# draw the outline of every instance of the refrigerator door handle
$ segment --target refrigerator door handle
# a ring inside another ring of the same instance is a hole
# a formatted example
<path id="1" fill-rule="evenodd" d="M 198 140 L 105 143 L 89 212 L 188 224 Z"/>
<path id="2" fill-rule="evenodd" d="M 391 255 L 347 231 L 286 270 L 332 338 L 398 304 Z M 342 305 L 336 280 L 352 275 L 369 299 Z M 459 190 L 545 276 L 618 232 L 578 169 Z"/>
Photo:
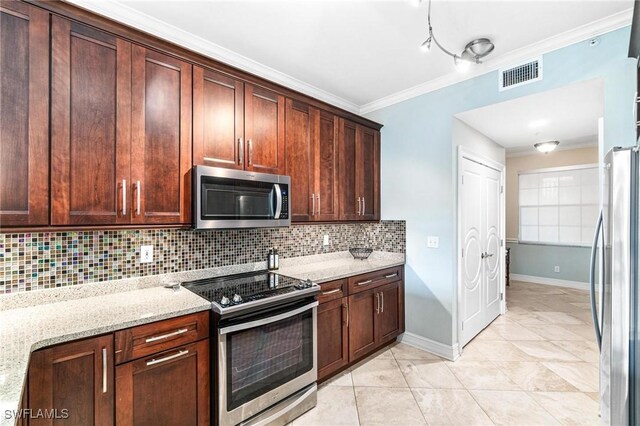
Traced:
<path id="1" fill-rule="evenodd" d="M 597 223 L 591 252 L 590 273 L 590 298 L 592 315 L 598 347 L 601 349 L 602 339 L 596 303 L 596 296 L 595 292 L 596 282 L 596 273 L 595 275 L 596 261 L 597 247 L 603 221 L 603 213 L 601 210 Z"/>

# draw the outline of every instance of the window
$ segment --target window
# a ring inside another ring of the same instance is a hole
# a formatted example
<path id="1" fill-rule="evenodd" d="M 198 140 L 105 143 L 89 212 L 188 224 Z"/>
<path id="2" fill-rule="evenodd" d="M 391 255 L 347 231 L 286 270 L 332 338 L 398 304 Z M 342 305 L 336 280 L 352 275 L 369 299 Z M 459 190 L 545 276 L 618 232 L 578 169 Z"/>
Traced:
<path id="1" fill-rule="evenodd" d="M 594 165 L 587 165 L 519 172 L 519 189 L 520 241 L 564 245 L 591 245 L 598 215 L 599 195 L 598 168 Z"/>

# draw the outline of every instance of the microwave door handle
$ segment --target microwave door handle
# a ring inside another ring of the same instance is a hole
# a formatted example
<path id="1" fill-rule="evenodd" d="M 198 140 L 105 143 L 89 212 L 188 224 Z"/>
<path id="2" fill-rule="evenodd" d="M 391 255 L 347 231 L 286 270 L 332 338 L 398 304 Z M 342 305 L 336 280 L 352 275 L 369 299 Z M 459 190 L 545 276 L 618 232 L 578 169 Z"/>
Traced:
<path id="1" fill-rule="evenodd" d="M 279 184 L 274 184 L 274 187 L 276 199 L 276 207 L 274 215 L 274 219 L 279 219 L 281 213 L 282 205 L 282 194 L 281 189 Z"/>

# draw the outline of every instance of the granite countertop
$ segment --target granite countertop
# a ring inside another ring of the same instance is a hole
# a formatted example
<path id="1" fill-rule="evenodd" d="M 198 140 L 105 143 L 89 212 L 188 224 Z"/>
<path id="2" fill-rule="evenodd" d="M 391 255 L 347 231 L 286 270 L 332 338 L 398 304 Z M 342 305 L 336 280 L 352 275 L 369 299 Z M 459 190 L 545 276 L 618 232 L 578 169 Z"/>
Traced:
<path id="1" fill-rule="evenodd" d="M 367 260 L 355 260 L 348 251 L 333 253 L 285 259 L 281 260 L 281 265 L 278 273 L 295 278 L 306 280 L 309 279 L 317 283 L 321 283 L 370 272 L 395 266 L 404 265 L 406 256 L 402 253 L 380 252 L 373 252 Z"/>
<path id="2" fill-rule="evenodd" d="M 31 352 L 52 345 L 110 332 L 117 330 L 210 309 L 210 302 L 184 289 L 177 292 L 163 287 L 164 284 L 266 269 L 266 262 L 257 262 L 202 270 L 126 279 L 11 294 L 0 295 L 0 426 L 13 425 L 16 420 L 4 418 L 6 410 L 15 410 L 19 408 Z M 402 253 L 375 252 L 366 260 L 356 260 L 347 252 L 333 253 L 291 258 L 281 260 L 279 273 L 295 278 L 312 280 L 320 283 L 404 264 L 406 259 Z"/>

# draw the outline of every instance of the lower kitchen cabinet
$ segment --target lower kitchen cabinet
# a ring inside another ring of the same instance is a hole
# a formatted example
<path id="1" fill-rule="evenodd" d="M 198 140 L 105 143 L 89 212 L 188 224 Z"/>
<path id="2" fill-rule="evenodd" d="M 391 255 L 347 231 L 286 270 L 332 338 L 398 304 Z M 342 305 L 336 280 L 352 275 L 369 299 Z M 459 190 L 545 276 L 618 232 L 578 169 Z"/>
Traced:
<path id="1" fill-rule="evenodd" d="M 202 340 L 197 342 L 116 366 L 116 424 L 121 425 L 209 425 L 209 340 Z"/>
<path id="2" fill-rule="evenodd" d="M 372 290 L 349 296 L 350 323 L 349 332 L 349 360 L 352 361 L 372 351 L 376 345 L 376 314 L 378 293 Z"/>
<path id="3" fill-rule="evenodd" d="M 376 339 L 380 344 L 385 343 L 396 338 L 404 329 L 404 300 L 403 287 L 400 281 L 395 282 L 381 287 L 377 289 L 380 299 L 380 311 L 376 317 Z"/>
<path id="4" fill-rule="evenodd" d="M 114 375 L 113 334 L 63 344 L 32 353 L 28 381 L 28 406 L 24 408 L 53 410 L 58 419 L 36 417 L 29 419 L 29 425 L 52 425 L 61 421 L 64 425 L 112 425 L 114 421 Z"/>
<path id="5" fill-rule="evenodd" d="M 320 304 L 317 311 L 318 337 L 318 379 L 320 380 L 339 370 L 347 364 L 349 360 L 348 343 L 349 334 L 348 329 L 349 324 L 348 299 L 344 297 Z"/>

